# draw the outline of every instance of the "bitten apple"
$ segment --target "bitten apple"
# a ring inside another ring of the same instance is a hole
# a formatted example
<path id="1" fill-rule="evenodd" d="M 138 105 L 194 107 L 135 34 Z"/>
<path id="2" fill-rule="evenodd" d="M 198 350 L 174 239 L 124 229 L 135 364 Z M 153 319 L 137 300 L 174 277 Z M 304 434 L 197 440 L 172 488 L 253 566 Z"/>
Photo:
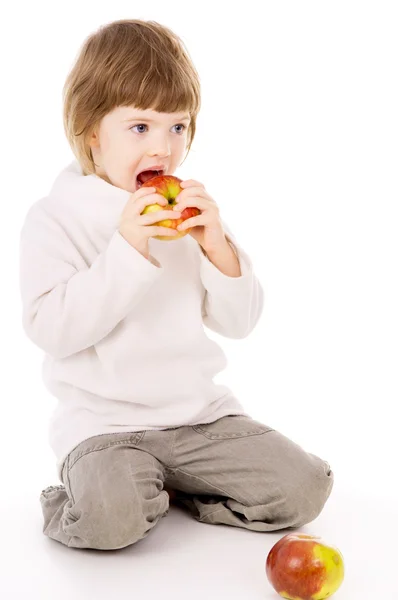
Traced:
<path id="1" fill-rule="evenodd" d="M 167 199 L 169 205 L 163 206 L 157 204 L 147 205 L 141 214 L 145 214 L 165 210 L 173 210 L 173 206 L 177 203 L 175 199 L 178 194 L 184 189 L 179 186 L 182 180 L 177 177 L 170 175 L 159 175 L 146 180 L 141 187 L 155 187 L 157 192 Z M 201 213 L 197 207 L 188 207 L 183 210 L 179 219 L 165 219 L 155 223 L 154 225 L 167 227 L 175 229 L 184 221 Z M 167 241 L 182 238 L 190 232 L 192 228 L 181 231 L 176 231 L 176 236 L 153 236 L 157 239 Z"/>
<path id="2" fill-rule="evenodd" d="M 288 600 L 323 600 L 330 597 L 340 586 L 344 577 L 344 566 L 343 557 L 338 549 L 325 543 L 320 537 L 296 533 L 283 536 L 271 549 L 266 560 L 266 573 L 269 581 L 279 595 Z"/>

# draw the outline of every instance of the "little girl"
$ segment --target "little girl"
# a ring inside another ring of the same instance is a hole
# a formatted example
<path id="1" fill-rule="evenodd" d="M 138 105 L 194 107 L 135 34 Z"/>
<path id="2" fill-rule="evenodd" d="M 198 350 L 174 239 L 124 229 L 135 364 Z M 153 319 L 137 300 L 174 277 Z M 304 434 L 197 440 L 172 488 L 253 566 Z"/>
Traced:
<path id="1" fill-rule="evenodd" d="M 143 539 L 169 509 L 169 493 L 199 521 L 266 532 L 303 526 L 318 516 L 331 492 L 334 477 L 327 462 L 305 450 L 272 428 L 251 418 L 229 388 L 212 380 L 226 365 L 226 357 L 219 345 L 207 336 L 204 326 L 228 338 L 241 339 L 251 334 L 263 311 L 263 292 L 249 257 L 221 218 L 219 208 L 202 183 L 192 179 L 182 182 L 176 210 L 142 214 L 148 204 L 167 205 L 167 200 L 152 187 L 141 187 L 141 182 L 156 174 L 171 175 L 178 169 L 194 138 L 200 103 L 200 79 L 181 41 L 171 30 L 153 21 L 123 20 L 105 25 L 87 38 L 64 86 L 64 127 L 76 159 L 57 176 L 48 196 L 36 201 L 29 209 L 22 228 L 20 246 L 20 277 L 24 329 L 29 339 L 44 351 L 43 381 L 58 403 L 50 427 L 50 443 L 55 453 L 61 485 L 47 487 L 40 496 L 46 535 L 72 548 L 119 549 Z M 163 219 L 179 219 L 185 207 L 198 207 L 200 214 L 183 222 L 177 229 L 156 225 Z"/>

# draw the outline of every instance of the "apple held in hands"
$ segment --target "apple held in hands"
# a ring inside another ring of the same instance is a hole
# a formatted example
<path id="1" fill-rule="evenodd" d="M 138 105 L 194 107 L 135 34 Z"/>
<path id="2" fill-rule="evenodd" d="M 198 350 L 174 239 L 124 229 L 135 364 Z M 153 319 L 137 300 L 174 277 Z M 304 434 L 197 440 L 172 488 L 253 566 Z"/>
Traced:
<path id="1" fill-rule="evenodd" d="M 165 206 L 154 204 L 146 206 L 142 214 L 164 210 L 173 210 L 173 206 L 177 203 L 175 199 L 179 193 L 184 190 L 179 186 L 182 180 L 177 177 L 170 175 L 160 175 L 147 179 L 140 187 L 155 187 L 157 193 L 165 197 L 169 204 Z M 178 225 L 184 221 L 201 213 L 199 209 L 195 207 L 188 207 L 183 210 L 179 219 L 167 219 L 159 221 L 154 225 L 176 229 Z M 153 236 L 157 239 L 164 240 L 175 240 L 183 237 L 191 231 L 191 227 L 180 232 L 176 230 L 176 235 L 168 237 L 166 236 Z"/>
<path id="2" fill-rule="evenodd" d="M 338 549 L 325 543 L 320 537 L 296 533 L 292 533 L 281 538 L 271 549 L 266 560 L 266 573 L 269 581 L 278 594 L 287 600 L 323 600 L 332 596 L 340 586 L 344 577 L 344 566 L 343 557 Z"/>

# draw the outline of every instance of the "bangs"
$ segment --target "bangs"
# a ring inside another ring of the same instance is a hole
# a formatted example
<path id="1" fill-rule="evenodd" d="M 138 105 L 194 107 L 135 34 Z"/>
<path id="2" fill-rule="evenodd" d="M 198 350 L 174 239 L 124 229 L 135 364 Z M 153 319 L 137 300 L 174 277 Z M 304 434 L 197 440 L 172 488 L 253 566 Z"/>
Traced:
<path id="1" fill-rule="evenodd" d="M 160 64 L 152 63 L 145 65 L 140 65 L 140 70 L 134 69 L 128 70 L 125 74 L 122 81 L 120 77 L 115 80 L 111 94 L 114 100 L 114 106 L 133 106 L 140 110 L 154 110 L 158 112 L 171 113 L 185 111 L 196 115 L 200 108 L 200 98 L 191 83 L 178 64 L 176 65 L 163 64 L 159 60 Z"/>

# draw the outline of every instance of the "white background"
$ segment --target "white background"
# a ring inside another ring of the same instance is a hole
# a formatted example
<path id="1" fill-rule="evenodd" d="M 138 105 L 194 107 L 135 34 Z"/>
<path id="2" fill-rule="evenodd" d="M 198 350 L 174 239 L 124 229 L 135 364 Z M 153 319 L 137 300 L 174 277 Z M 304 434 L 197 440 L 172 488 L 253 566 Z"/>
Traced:
<path id="1" fill-rule="evenodd" d="M 266 296 L 263 317 L 252 334 L 245 340 L 230 340 L 209 332 L 224 348 L 230 364 L 217 380 L 230 386 L 251 416 L 272 426 L 331 464 L 337 483 L 321 516 L 302 530 L 319 535 L 340 548 L 346 560 L 346 580 L 336 596 L 339 600 L 391 596 L 395 545 L 388 540 L 397 532 L 396 422 L 398 337 L 397 230 L 398 87 L 397 82 L 397 4 L 392 1 L 295 1 L 227 3 L 160 2 L 141 3 L 114 0 L 106 5 L 98 2 L 24 2 L 1 9 L 1 164 L 2 168 L 1 303 L 1 500 L 2 528 L 0 589 L 8 599 L 28 597 L 43 600 L 54 598 L 96 599 L 122 597 L 204 598 L 276 598 L 265 577 L 263 564 L 269 550 L 283 533 L 264 534 L 199 524 L 175 508 L 140 545 L 113 554 L 70 550 L 43 536 L 39 498 L 42 488 L 59 483 L 47 437 L 48 422 L 55 403 L 41 382 L 42 353 L 22 332 L 18 263 L 19 233 L 28 207 L 48 192 L 57 174 L 74 158 L 62 131 L 62 85 L 85 38 L 101 25 L 120 18 L 152 19 L 173 29 L 181 37 L 199 73 L 202 86 L 202 105 L 192 150 L 176 176 L 200 180 L 219 205 L 221 214 L 252 259 Z"/>

